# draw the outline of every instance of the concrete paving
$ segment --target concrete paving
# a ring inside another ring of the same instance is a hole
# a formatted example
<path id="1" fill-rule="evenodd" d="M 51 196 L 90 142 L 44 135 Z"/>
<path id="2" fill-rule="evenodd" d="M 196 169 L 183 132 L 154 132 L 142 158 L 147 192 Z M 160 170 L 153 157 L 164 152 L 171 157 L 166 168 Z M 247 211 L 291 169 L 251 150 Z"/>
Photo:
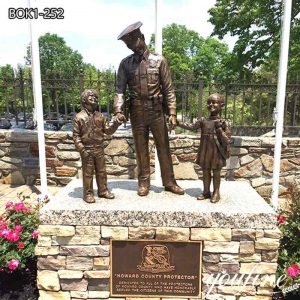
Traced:
<path id="1" fill-rule="evenodd" d="M 38 194 L 39 196 L 40 192 L 40 186 L 29 186 L 25 185 L 17 186 L 13 186 L 5 184 L 0 184 L 0 216 L 4 211 L 6 202 L 11 201 L 15 202 L 19 200 L 18 195 L 21 194 L 30 200 L 35 200 Z M 63 187 L 52 186 L 48 186 L 48 195 L 51 196 L 55 196 Z"/>

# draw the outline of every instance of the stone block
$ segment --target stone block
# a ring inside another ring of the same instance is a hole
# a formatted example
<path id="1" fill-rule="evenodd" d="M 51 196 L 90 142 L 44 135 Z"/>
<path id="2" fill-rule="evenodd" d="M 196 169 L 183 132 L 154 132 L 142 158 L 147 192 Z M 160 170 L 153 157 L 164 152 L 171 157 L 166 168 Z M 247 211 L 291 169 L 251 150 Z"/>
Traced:
<path id="1" fill-rule="evenodd" d="M 71 160 L 76 161 L 80 159 L 80 155 L 79 152 L 71 151 L 73 152 L 69 151 L 61 151 L 57 152 L 57 158 L 61 160 Z"/>
<path id="2" fill-rule="evenodd" d="M 93 263 L 93 269 L 98 270 L 108 270 L 110 267 L 110 258 L 108 257 L 95 257 Z"/>
<path id="3" fill-rule="evenodd" d="M 68 292 L 53 292 L 41 290 L 39 291 L 40 295 L 39 300 L 71 300 L 70 293 Z"/>
<path id="4" fill-rule="evenodd" d="M 266 179 L 261 177 L 257 178 L 251 179 L 251 184 L 253 188 L 254 188 L 264 185 L 266 183 Z"/>
<path id="5" fill-rule="evenodd" d="M 273 288 L 271 287 L 272 288 L 268 287 L 258 287 L 257 290 L 257 295 L 272 296 L 273 294 Z"/>
<path id="6" fill-rule="evenodd" d="M 270 287 L 275 288 L 276 284 L 276 275 L 274 274 L 270 275 L 268 274 L 261 276 L 261 281 L 259 286 L 262 287 Z"/>
<path id="7" fill-rule="evenodd" d="M 6 162 L 0 160 L 0 170 L 16 170 L 18 169 L 17 166 L 14 165 L 10 163 L 6 163 Z"/>
<path id="8" fill-rule="evenodd" d="M 35 255 L 38 256 L 57 255 L 59 254 L 59 246 L 43 247 L 36 246 L 35 249 Z"/>
<path id="9" fill-rule="evenodd" d="M 256 295 L 256 288 L 253 286 L 218 286 L 217 291 L 218 289 L 218 293 L 228 295 L 236 295 L 234 296 L 243 295 L 247 295 L 251 296 L 252 295 Z"/>
<path id="10" fill-rule="evenodd" d="M 4 177 L 2 182 L 3 184 L 18 185 L 23 185 L 25 184 L 25 180 L 22 173 L 19 171 L 13 171 L 12 173 L 7 176 Z"/>
<path id="11" fill-rule="evenodd" d="M 153 227 L 129 227 L 129 239 L 154 239 L 155 235 L 155 228 Z"/>
<path id="12" fill-rule="evenodd" d="M 203 254 L 202 258 L 203 262 L 216 263 L 218 263 L 220 260 L 220 254 L 204 253 Z"/>
<path id="13" fill-rule="evenodd" d="M 85 271 L 84 273 L 84 277 L 87 278 L 110 278 L 110 271 L 108 270 L 101 270 L 97 271 Z"/>
<path id="14" fill-rule="evenodd" d="M 73 235 L 75 236 L 64 237 L 66 236 L 61 236 L 53 237 L 52 240 L 52 244 L 67 245 L 99 245 L 100 243 L 100 237 L 96 235 L 90 235 L 92 236 L 86 235 Z"/>
<path id="15" fill-rule="evenodd" d="M 279 241 L 278 239 L 266 238 L 260 238 L 255 241 L 255 249 L 262 250 L 277 250 L 279 247 Z"/>
<path id="16" fill-rule="evenodd" d="M 39 235 L 38 238 L 38 246 L 43 247 L 50 247 L 51 245 L 52 239 L 51 241 L 51 236 L 41 235 Z"/>
<path id="17" fill-rule="evenodd" d="M 37 285 L 39 289 L 53 291 L 59 291 L 60 289 L 60 285 L 59 281 L 58 274 L 56 271 L 44 270 L 42 271 L 38 271 L 37 274 Z"/>
<path id="18" fill-rule="evenodd" d="M 81 291 L 87 291 L 88 282 L 89 281 L 84 278 L 80 279 L 62 279 L 60 280 L 61 288 L 64 292 L 66 290 Z"/>
<path id="19" fill-rule="evenodd" d="M 87 299 L 88 297 L 88 291 L 70 291 L 70 294 L 72 298 L 73 300 L 73 298 L 78 299 Z"/>
<path id="20" fill-rule="evenodd" d="M 239 257 L 239 261 L 242 262 L 258 262 L 262 261 L 262 258 L 261 253 L 255 253 L 253 254 L 240 254 Z"/>
<path id="21" fill-rule="evenodd" d="M 73 167 L 67 167 L 61 166 L 63 167 L 55 167 L 54 172 L 56 176 L 68 177 L 72 177 L 76 175 L 77 173 L 77 169 Z"/>
<path id="22" fill-rule="evenodd" d="M 226 164 L 226 169 L 229 170 L 236 169 L 240 167 L 240 163 L 239 158 L 238 156 L 231 156 L 229 157 L 231 158 L 227 159 Z"/>
<path id="23" fill-rule="evenodd" d="M 100 237 L 100 226 L 76 226 L 75 231 L 76 235 L 96 235 Z"/>
<path id="24" fill-rule="evenodd" d="M 93 266 L 93 259 L 88 257 L 76 257 L 68 256 L 67 259 L 66 264 L 66 268 L 70 270 L 81 270 L 83 271 L 88 270 L 92 270 Z"/>
<path id="25" fill-rule="evenodd" d="M 256 231 L 253 229 L 232 229 L 232 240 L 235 241 L 254 241 L 256 237 Z"/>
<path id="26" fill-rule="evenodd" d="M 243 166 L 234 172 L 234 173 L 236 177 L 245 178 L 249 178 L 259 176 L 261 176 L 262 172 L 262 164 L 260 158 L 256 159 L 250 163 L 246 165 Z"/>
<path id="27" fill-rule="evenodd" d="M 264 230 L 264 237 L 269 238 L 276 239 L 280 239 L 282 237 L 282 233 L 279 229 L 278 227 L 277 229 L 271 230 Z"/>
<path id="28" fill-rule="evenodd" d="M 266 296 L 257 295 L 255 296 L 243 296 L 238 299 L 240 300 L 272 300 L 272 297 Z"/>
<path id="29" fill-rule="evenodd" d="M 173 166 L 175 177 L 177 179 L 188 180 L 198 179 L 198 176 L 194 168 L 194 163 L 190 162 L 181 162 L 178 164 Z"/>
<path id="30" fill-rule="evenodd" d="M 83 278 L 83 271 L 69 270 L 58 270 L 58 274 L 59 278 L 64 279 L 79 279 Z"/>
<path id="31" fill-rule="evenodd" d="M 252 241 L 241 241 L 240 244 L 240 253 L 243 254 L 254 254 L 255 252 L 254 246 L 254 242 Z"/>
<path id="32" fill-rule="evenodd" d="M 88 296 L 91 299 L 104 299 L 109 298 L 110 292 L 108 291 L 89 291 Z"/>
<path id="33" fill-rule="evenodd" d="M 274 274 L 276 271 L 277 267 L 277 263 L 274 263 L 262 262 L 260 263 L 241 263 L 240 273 L 243 274 Z"/>
<path id="34" fill-rule="evenodd" d="M 238 242 L 222 242 L 208 241 L 204 241 L 204 248 L 203 250 L 207 252 L 218 253 L 239 253 L 239 249 L 240 243 Z"/>
<path id="35" fill-rule="evenodd" d="M 196 240 L 215 241 L 230 241 L 231 239 L 231 229 L 229 228 L 191 228 L 191 240 Z"/>
<path id="36" fill-rule="evenodd" d="M 109 246 L 107 245 L 100 245 L 96 246 L 61 246 L 60 250 L 60 254 L 65 255 L 76 256 L 80 257 L 81 256 L 85 257 L 85 256 L 89 257 L 98 256 L 108 256 L 109 254 Z"/>
<path id="37" fill-rule="evenodd" d="M 128 239 L 128 227 L 110 226 L 101 226 L 101 234 L 102 238 L 111 239 L 117 239 L 121 240 L 124 239 Z"/>
<path id="38" fill-rule="evenodd" d="M 159 240 L 163 240 L 182 241 L 188 241 L 190 236 L 190 230 L 189 228 L 185 228 L 165 227 L 158 227 L 156 230 L 156 239 Z"/>
<path id="39" fill-rule="evenodd" d="M 57 148 L 60 150 L 76 150 L 75 145 L 73 144 L 69 144 L 59 143 L 58 145 L 57 143 Z"/>
<path id="40" fill-rule="evenodd" d="M 255 235 L 257 240 L 258 239 L 265 237 L 264 236 L 264 230 L 262 229 L 257 229 Z"/>
<path id="41" fill-rule="evenodd" d="M 44 235 L 62 236 L 66 237 L 75 235 L 75 227 L 73 226 L 54 225 L 53 225 L 39 225 L 38 230 L 39 230 L 39 234 Z"/>
<path id="42" fill-rule="evenodd" d="M 237 147 L 261 147 L 261 140 L 254 137 L 250 137 L 244 136 L 242 137 L 234 137 L 234 141 L 233 146 Z"/>
<path id="43" fill-rule="evenodd" d="M 248 150 L 245 148 L 235 147 L 231 147 L 230 151 L 231 155 L 235 156 L 236 155 L 244 155 L 248 154 Z"/>
<path id="44" fill-rule="evenodd" d="M 237 254 L 220 254 L 220 261 L 223 262 L 235 262 L 239 261 L 239 255 Z"/>
<path id="45" fill-rule="evenodd" d="M 262 261 L 269 262 L 277 262 L 278 256 L 278 251 L 276 250 L 272 250 L 266 251 L 268 250 L 262 250 Z"/>
<path id="46" fill-rule="evenodd" d="M 44 270 L 42 269 L 49 270 L 55 270 L 64 269 L 66 265 L 66 257 L 64 256 L 48 256 L 44 257 L 38 257 L 37 266 L 39 270 Z"/>
<path id="47" fill-rule="evenodd" d="M 133 151 L 129 145 L 126 140 L 120 139 L 122 140 L 114 139 L 112 140 L 111 140 L 109 144 L 105 149 L 104 151 L 106 155 L 112 156 L 117 155 L 127 155 L 128 153 L 132 153 Z"/>

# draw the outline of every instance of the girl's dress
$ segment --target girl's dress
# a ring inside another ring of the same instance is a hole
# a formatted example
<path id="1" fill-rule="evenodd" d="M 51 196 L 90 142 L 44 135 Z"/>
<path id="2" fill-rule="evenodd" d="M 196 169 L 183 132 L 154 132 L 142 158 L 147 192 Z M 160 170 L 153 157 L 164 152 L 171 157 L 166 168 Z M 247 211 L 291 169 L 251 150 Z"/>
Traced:
<path id="1" fill-rule="evenodd" d="M 211 117 L 213 116 L 207 118 L 203 117 L 198 119 L 195 123 L 180 123 L 179 127 L 190 130 L 195 130 L 200 129 L 201 133 L 200 140 L 200 145 L 198 149 L 197 156 L 195 163 L 202 167 L 204 169 L 220 169 L 226 165 L 226 157 L 224 157 L 228 150 L 231 136 L 230 135 L 230 130 L 228 122 L 224 120 L 220 120 L 219 117 Z M 216 130 L 215 124 L 218 119 L 221 122 L 222 126 Z"/>

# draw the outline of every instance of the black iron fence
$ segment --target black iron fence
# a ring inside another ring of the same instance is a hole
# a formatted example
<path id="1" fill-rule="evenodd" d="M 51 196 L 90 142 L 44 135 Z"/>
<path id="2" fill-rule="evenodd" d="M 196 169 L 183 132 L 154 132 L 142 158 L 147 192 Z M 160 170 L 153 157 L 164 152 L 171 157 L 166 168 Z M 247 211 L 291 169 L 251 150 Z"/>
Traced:
<path id="1" fill-rule="evenodd" d="M 273 113 L 276 102 L 277 86 L 276 82 L 233 82 L 229 83 L 207 82 L 201 79 L 197 81 L 187 80 L 174 83 L 176 92 L 178 118 L 184 120 L 193 120 L 194 118 L 207 115 L 206 100 L 211 93 L 220 92 L 225 98 L 225 106 L 222 113 L 223 117 L 230 120 L 233 127 L 246 126 L 273 127 Z M 110 72 L 104 73 L 99 72 L 97 76 L 90 74 L 89 75 L 81 73 L 78 78 L 67 79 L 47 78 L 42 80 L 42 87 L 44 111 L 44 120 L 59 120 L 60 125 L 71 120 L 73 114 L 80 110 L 80 94 L 86 88 L 92 88 L 98 91 L 101 110 L 112 114 L 116 74 Z M 22 70 L 10 80 L 4 80 L 0 78 L 0 117 L 13 118 L 18 122 L 25 121 L 31 117 L 34 105 L 33 100 L 31 73 L 24 74 Z M 285 113 L 284 122 L 285 126 L 300 126 L 300 83 L 287 83 L 286 90 Z"/>

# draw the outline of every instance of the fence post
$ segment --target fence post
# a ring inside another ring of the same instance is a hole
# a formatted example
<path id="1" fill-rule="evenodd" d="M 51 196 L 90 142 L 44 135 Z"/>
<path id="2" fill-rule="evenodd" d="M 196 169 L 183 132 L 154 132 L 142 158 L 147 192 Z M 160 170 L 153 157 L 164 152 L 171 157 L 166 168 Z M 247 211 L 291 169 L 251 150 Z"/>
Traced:
<path id="1" fill-rule="evenodd" d="M 24 123 L 24 127 L 26 127 L 26 118 L 25 99 L 24 88 L 24 84 L 23 73 L 22 68 L 19 68 L 19 72 L 20 76 L 19 80 L 20 82 L 20 96 L 22 103 L 23 111 Z"/>
<path id="2" fill-rule="evenodd" d="M 84 91 L 84 70 L 82 69 L 81 68 L 79 76 L 79 80 L 80 94 Z"/>
<path id="3" fill-rule="evenodd" d="M 204 82 L 204 81 L 205 80 L 201 79 L 199 80 L 198 89 L 198 118 L 202 117 L 203 113 L 202 108 L 203 103 L 202 105 L 203 94 Z"/>

